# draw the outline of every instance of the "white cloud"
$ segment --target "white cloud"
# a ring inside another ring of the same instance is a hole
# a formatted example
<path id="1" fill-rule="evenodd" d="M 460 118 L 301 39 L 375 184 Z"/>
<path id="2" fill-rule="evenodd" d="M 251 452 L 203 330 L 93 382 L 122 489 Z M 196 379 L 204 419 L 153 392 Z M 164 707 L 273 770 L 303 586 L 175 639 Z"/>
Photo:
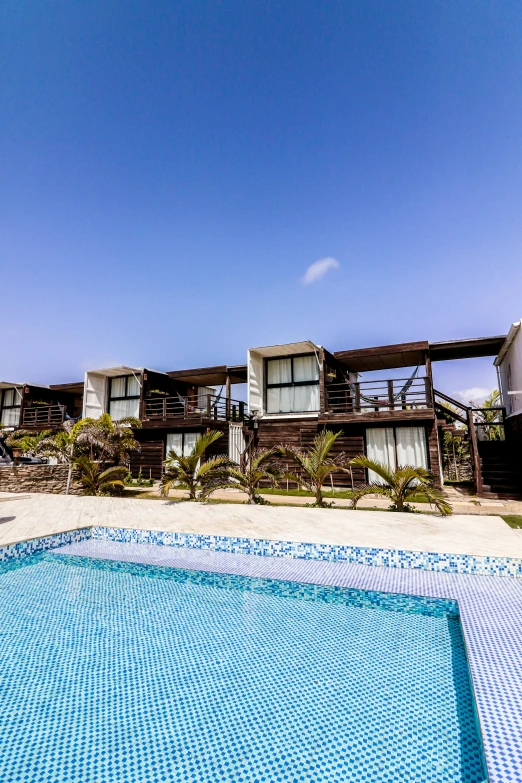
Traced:
<path id="1" fill-rule="evenodd" d="M 453 397 L 458 400 L 467 405 L 472 401 L 476 403 L 481 403 L 492 394 L 493 389 L 481 387 L 473 387 L 468 389 L 453 392 Z"/>
<path id="2" fill-rule="evenodd" d="M 302 279 L 302 282 L 306 285 L 317 281 L 324 277 L 329 270 L 341 267 L 339 263 L 335 258 L 327 257 L 316 261 L 310 265 Z"/>

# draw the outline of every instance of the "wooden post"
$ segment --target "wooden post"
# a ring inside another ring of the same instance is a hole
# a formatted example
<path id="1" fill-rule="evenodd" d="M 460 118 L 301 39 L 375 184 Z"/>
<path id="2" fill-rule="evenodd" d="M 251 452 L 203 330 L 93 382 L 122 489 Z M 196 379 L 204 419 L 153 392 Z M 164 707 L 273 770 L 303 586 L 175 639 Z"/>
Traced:
<path id="1" fill-rule="evenodd" d="M 430 383 L 426 383 L 426 402 L 429 407 L 434 408 L 433 382 L 432 371 L 432 367 L 431 358 L 428 350 L 425 355 L 426 380 Z"/>
<path id="2" fill-rule="evenodd" d="M 475 480 L 475 484 L 477 495 L 481 497 L 483 490 L 483 485 L 480 458 L 478 452 L 478 446 L 472 408 L 467 408 L 468 429 L 472 453 Z"/>
<path id="3" fill-rule="evenodd" d="M 389 380 L 387 381 L 388 391 L 388 395 L 389 409 L 392 410 L 394 409 L 394 395 L 393 380 Z"/>
<path id="4" fill-rule="evenodd" d="M 230 420 L 230 414 L 231 392 L 231 380 L 230 375 L 227 371 L 226 378 L 226 420 Z"/>
<path id="5" fill-rule="evenodd" d="M 360 384 L 361 383 L 357 382 L 354 384 L 355 390 L 355 410 L 356 412 L 360 412 L 361 408 L 361 397 Z"/>

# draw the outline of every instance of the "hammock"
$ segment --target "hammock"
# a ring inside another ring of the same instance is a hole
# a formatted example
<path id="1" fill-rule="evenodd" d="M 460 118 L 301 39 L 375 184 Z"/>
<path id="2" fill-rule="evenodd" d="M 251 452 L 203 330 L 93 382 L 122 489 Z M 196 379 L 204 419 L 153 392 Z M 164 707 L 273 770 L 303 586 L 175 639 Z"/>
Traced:
<path id="1" fill-rule="evenodd" d="M 408 392 L 419 371 L 420 366 L 417 366 L 413 373 L 399 392 L 393 396 L 393 402 L 395 402 Z M 388 397 L 380 401 L 378 397 L 368 397 L 361 394 L 360 399 L 372 405 L 389 404 L 390 401 Z M 355 390 L 355 384 L 349 384 L 350 389 L 353 393 Z"/>

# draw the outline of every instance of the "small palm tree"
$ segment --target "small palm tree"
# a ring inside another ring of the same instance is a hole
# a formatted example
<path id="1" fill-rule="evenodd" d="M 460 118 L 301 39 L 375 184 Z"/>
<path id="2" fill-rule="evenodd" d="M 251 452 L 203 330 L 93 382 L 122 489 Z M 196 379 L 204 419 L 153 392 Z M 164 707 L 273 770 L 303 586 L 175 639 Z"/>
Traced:
<path id="1" fill-rule="evenodd" d="M 124 466 L 114 466 L 104 469 L 101 463 L 91 460 L 88 456 L 84 455 L 79 457 L 75 460 L 75 464 L 80 474 L 76 482 L 82 487 L 82 494 L 92 496 L 106 494 L 117 488 L 124 488 L 123 478 L 126 474 L 127 470 Z"/>
<path id="2" fill-rule="evenodd" d="M 389 510 L 404 512 L 414 510 L 406 501 L 421 492 L 426 496 L 429 502 L 434 504 L 442 515 L 448 515 L 452 514 L 452 508 L 445 498 L 442 492 L 433 485 L 434 478 L 432 473 L 423 467 L 403 466 L 393 470 L 389 468 L 383 463 L 372 460 L 365 456 L 361 455 L 352 460 L 351 464 L 371 470 L 379 476 L 384 483 L 371 482 L 355 490 L 352 500 L 351 507 L 355 509 L 360 499 L 367 495 L 381 495 L 389 498 L 392 502 Z"/>
<path id="3" fill-rule="evenodd" d="M 179 454 L 171 450 L 165 461 L 165 469 L 161 483 L 161 494 L 167 498 L 173 483 L 189 491 L 189 501 L 201 500 L 206 498 L 215 490 L 221 487 L 229 485 L 229 477 L 227 471 L 234 463 L 226 456 L 216 456 L 201 463 L 201 459 L 206 449 L 223 435 L 220 431 L 208 431 L 198 437 L 190 455 Z"/>
<path id="4" fill-rule="evenodd" d="M 277 486 L 284 474 L 280 464 L 274 460 L 280 451 L 276 448 L 265 450 L 257 450 L 252 453 L 244 468 L 236 465 L 227 469 L 227 473 L 234 483 L 234 487 L 246 493 L 248 497 L 248 504 L 264 504 L 268 503 L 258 493 L 261 482 L 266 482 L 273 486 Z"/>
<path id="5" fill-rule="evenodd" d="M 323 495 L 323 486 L 325 481 L 333 472 L 340 471 L 349 472 L 348 464 L 343 454 L 334 459 L 329 455 L 334 444 L 341 434 L 326 430 L 316 436 L 311 448 L 305 452 L 289 446 L 280 446 L 278 452 L 284 458 L 292 460 L 298 467 L 300 473 L 285 472 L 285 477 L 301 486 L 308 491 L 313 493 L 315 497 L 314 507 L 326 507 Z"/>
<path id="6" fill-rule="evenodd" d="M 76 426 L 77 430 L 75 439 L 76 445 L 88 447 L 91 459 L 97 458 L 101 462 L 115 461 L 117 462 L 126 461 L 129 451 L 139 449 L 140 445 L 133 435 L 133 429 L 141 428 L 141 421 L 133 417 L 127 417 L 115 422 L 109 414 L 102 414 L 99 419 L 82 419 Z"/>

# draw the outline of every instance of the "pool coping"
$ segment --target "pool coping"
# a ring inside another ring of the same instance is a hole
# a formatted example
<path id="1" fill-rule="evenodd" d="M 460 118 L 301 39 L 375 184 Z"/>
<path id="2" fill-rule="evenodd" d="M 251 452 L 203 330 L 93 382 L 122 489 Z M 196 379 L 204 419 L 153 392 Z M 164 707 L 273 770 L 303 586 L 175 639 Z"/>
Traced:
<path id="1" fill-rule="evenodd" d="M 439 572 L 522 578 L 522 559 L 493 556 L 481 556 L 334 544 L 313 543 L 256 538 L 224 536 L 209 534 L 171 532 L 108 526 L 86 525 L 86 526 L 44 536 L 30 538 L 0 547 L 0 563 L 77 540 L 88 538 L 101 538 L 130 543 L 152 543 L 162 546 L 187 547 L 245 554 L 337 562 L 341 561 L 371 566 Z"/>

